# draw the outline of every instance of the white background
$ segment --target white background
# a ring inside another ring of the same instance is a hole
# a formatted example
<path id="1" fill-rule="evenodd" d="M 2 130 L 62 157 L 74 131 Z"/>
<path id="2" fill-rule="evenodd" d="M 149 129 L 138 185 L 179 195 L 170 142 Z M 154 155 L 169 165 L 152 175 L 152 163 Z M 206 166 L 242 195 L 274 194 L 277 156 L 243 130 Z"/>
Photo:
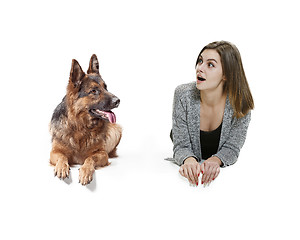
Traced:
<path id="1" fill-rule="evenodd" d="M 176 239 L 284 239 L 299 239 L 299 143 L 299 22 L 298 1 L 218 1 L 214 0 L 198 1 L 74 1 L 2 1 L 0 5 L 1 42 L 0 46 L 1 86 L 0 102 L 1 106 L 1 171 L 0 175 L 1 193 L 0 201 L 1 239 Z M 221 170 L 219 177 L 208 187 L 190 187 L 187 181 L 178 174 L 178 166 L 163 159 L 172 156 L 172 146 L 169 136 L 174 88 L 178 85 L 195 80 L 194 65 L 199 52 L 204 45 L 215 40 L 225 40 L 233 42 L 240 49 L 246 74 L 256 103 L 245 144 L 235 165 Z M 109 90 L 121 99 L 120 107 L 115 110 L 117 120 L 124 128 L 123 137 L 118 149 L 119 157 L 111 160 L 111 166 L 96 171 L 93 182 L 87 188 L 78 184 L 78 167 L 72 167 L 70 181 L 61 181 L 53 176 L 53 168 L 49 166 L 49 155 L 51 144 L 48 126 L 53 110 L 65 94 L 72 59 L 76 58 L 86 72 L 90 56 L 95 53 L 99 58 L 101 75 L 107 83 Z"/>

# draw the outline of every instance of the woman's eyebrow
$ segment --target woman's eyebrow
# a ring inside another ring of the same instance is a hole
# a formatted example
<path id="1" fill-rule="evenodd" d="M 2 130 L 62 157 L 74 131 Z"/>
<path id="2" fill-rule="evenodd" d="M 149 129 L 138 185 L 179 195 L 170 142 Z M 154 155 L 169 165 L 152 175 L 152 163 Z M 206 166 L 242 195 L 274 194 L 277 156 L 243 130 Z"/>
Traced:
<path id="1" fill-rule="evenodd" d="M 214 62 L 219 63 L 214 59 L 208 59 L 205 61 L 216 61 Z M 203 60 L 203 56 L 201 54 L 199 58 Z"/>
<path id="2" fill-rule="evenodd" d="M 216 63 L 218 62 L 214 59 L 207 59 L 207 61 L 215 61 Z"/>

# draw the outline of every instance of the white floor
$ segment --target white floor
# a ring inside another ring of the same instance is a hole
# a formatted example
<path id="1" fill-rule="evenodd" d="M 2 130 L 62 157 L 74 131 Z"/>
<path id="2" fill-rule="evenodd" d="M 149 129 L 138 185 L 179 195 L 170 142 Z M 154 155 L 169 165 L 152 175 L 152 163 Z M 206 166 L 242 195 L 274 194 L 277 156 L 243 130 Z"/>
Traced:
<path id="1" fill-rule="evenodd" d="M 27 143 L 11 152 L 11 157 L 5 160 L 1 176 L 2 200 L 1 209 L 4 227 L 1 234 L 7 233 L 13 239 L 29 236 L 33 239 L 72 238 L 96 237 L 108 239 L 154 239 L 197 237 L 236 239 L 246 239 L 274 237 L 285 237 L 296 240 L 297 217 L 299 212 L 298 178 L 297 174 L 299 165 L 285 166 L 272 154 L 263 154 L 254 133 L 256 129 L 253 120 L 246 143 L 238 161 L 235 165 L 221 170 L 220 176 L 208 187 L 190 187 L 187 181 L 178 174 L 178 166 L 162 159 L 171 155 L 171 145 L 167 135 L 160 134 L 156 140 L 153 135 L 145 136 L 141 133 L 140 143 L 135 148 L 128 130 L 120 144 L 118 158 L 111 159 L 111 165 L 95 172 L 93 182 L 87 186 L 81 186 L 78 182 L 78 167 L 72 167 L 70 180 L 63 181 L 53 176 L 53 168 L 47 165 L 50 142 L 43 139 L 38 143 Z"/>
<path id="2" fill-rule="evenodd" d="M 299 137 L 299 51 L 297 44 L 300 40 L 297 32 L 299 19 L 297 8 L 293 1 L 267 1 L 248 4 L 230 1 L 216 3 L 193 1 L 183 3 L 155 1 L 143 4 L 139 1 L 122 1 L 107 3 L 99 1 L 82 6 L 75 2 L 70 5 L 53 1 L 49 4 L 21 1 L 17 4 L 0 4 L 0 15 L 2 36 L 0 49 L 1 81 L 0 101 L 1 105 L 0 131 L 1 135 L 1 171 L 0 175 L 1 193 L 0 216 L 1 224 L 0 239 L 93 239 L 250 239 L 299 239 L 299 172 L 300 162 L 298 151 Z M 235 165 L 221 170 L 219 177 L 208 187 L 190 187 L 187 181 L 178 174 L 178 166 L 163 159 L 172 155 L 172 146 L 169 136 L 173 93 L 176 86 L 194 80 L 194 63 L 201 48 L 209 42 L 222 39 L 232 41 L 237 45 L 241 53 L 246 74 L 257 106 L 253 112 L 246 142 Z M 53 110 L 65 94 L 72 58 L 76 58 L 85 71 L 88 66 L 89 58 L 93 53 L 97 53 L 100 63 L 100 71 L 110 90 L 122 100 L 116 112 L 117 120 L 124 128 L 124 134 L 118 149 L 119 157 L 110 160 L 112 165 L 96 171 L 93 182 L 87 186 L 81 186 L 78 182 L 78 167 L 72 167 L 70 180 L 62 181 L 53 176 L 53 168 L 48 165 L 51 144 L 48 126 Z"/>

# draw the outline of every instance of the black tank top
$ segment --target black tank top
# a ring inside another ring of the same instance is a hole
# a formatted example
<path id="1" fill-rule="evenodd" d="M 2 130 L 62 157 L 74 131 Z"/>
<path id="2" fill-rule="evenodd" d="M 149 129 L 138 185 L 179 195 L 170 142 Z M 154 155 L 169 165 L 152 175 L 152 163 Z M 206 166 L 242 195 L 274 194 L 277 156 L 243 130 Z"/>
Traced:
<path id="1" fill-rule="evenodd" d="M 213 154 L 217 153 L 217 152 L 219 145 L 220 138 L 222 126 L 222 122 L 219 127 L 216 129 L 212 131 L 208 131 L 210 132 L 200 130 L 200 139 L 201 147 L 202 159 L 206 159 L 210 158 Z"/>

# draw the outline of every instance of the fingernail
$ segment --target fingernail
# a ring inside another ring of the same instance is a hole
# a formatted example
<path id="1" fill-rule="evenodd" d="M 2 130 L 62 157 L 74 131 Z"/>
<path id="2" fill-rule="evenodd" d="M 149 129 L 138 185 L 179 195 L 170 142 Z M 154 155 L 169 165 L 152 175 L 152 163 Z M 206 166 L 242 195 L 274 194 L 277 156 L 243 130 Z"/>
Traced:
<path id="1" fill-rule="evenodd" d="M 198 187 L 198 182 L 196 184 Z"/>
<path id="2" fill-rule="evenodd" d="M 200 183 L 203 184 L 203 181 Z"/>

